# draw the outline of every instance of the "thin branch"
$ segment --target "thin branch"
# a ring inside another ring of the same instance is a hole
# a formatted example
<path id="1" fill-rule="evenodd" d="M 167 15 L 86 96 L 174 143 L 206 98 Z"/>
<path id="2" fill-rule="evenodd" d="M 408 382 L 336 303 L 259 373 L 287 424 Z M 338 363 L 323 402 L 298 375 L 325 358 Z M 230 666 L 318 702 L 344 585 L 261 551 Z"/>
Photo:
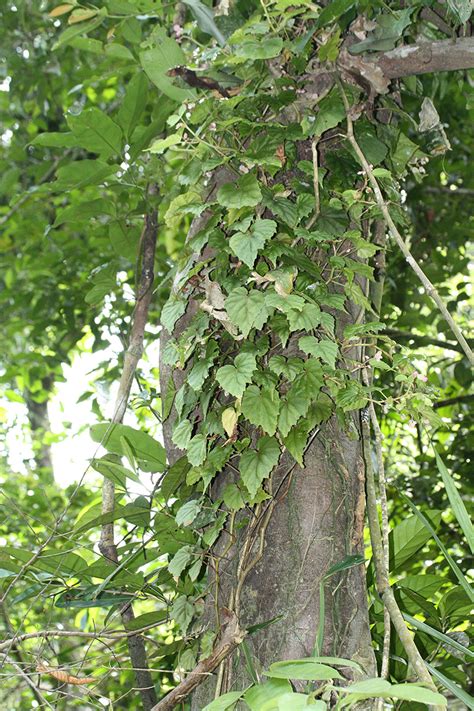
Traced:
<path id="1" fill-rule="evenodd" d="M 447 350 L 464 353 L 463 348 L 457 343 L 445 341 L 433 338 L 430 336 L 424 336 L 413 333 L 411 333 L 396 329 L 388 329 L 383 332 L 383 335 L 387 335 L 397 341 L 400 340 L 404 340 L 413 341 L 415 348 L 432 345 Z M 471 339 L 469 339 L 467 344 L 471 344 Z"/>
<path id="2" fill-rule="evenodd" d="M 153 292 L 154 265 L 157 231 L 157 210 L 155 208 L 145 215 L 145 222 L 140 242 L 141 250 L 141 271 L 137 287 L 136 304 L 133 316 L 129 345 L 124 355 L 124 362 L 112 419 L 112 425 L 121 423 L 127 407 L 136 369 L 143 352 L 144 333 Z M 129 651 L 132 665 L 135 669 L 136 682 L 140 692 L 144 709 L 148 711 L 153 707 L 157 699 L 151 675 L 147 669 L 147 656 L 143 638 L 139 635 L 133 635 L 128 638 Z M 114 522 L 103 524 L 98 548 L 104 557 L 118 565 L 118 555 L 114 537 Z M 111 480 L 104 478 L 102 490 L 102 514 L 106 516 L 114 512 L 115 505 L 115 485 Z M 120 612 L 125 627 L 134 619 L 133 607 L 129 603 Z M 153 198 L 158 190 L 153 184 L 148 190 L 148 195 Z"/>
<path id="3" fill-rule="evenodd" d="M 33 639 L 65 638 L 76 637 L 94 640 L 108 639 L 117 640 L 123 639 L 142 634 L 163 623 L 161 622 L 132 631 L 112 630 L 108 632 L 104 631 L 94 633 L 84 632 L 77 630 L 58 630 L 54 629 L 16 635 L 10 638 L 0 642 L 0 652 L 13 646 L 14 644 Z"/>
<path id="4" fill-rule="evenodd" d="M 6 662 L 12 666 L 24 680 L 31 689 L 39 704 L 46 707 L 50 709 L 54 708 L 47 700 L 25 670 L 16 662 L 6 655 Z"/>
<path id="5" fill-rule="evenodd" d="M 311 146 L 312 150 L 313 174 L 313 184 L 315 200 L 315 217 L 318 217 L 320 213 L 320 202 L 319 179 L 318 152 L 317 147 L 317 140 L 313 139 Z"/>
<path id="6" fill-rule="evenodd" d="M 378 515 L 375 480 L 372 464 L 370 449 L 370 413 L 363 409 L 361 419 L 363 452 L 364 456 L 366 472 L 367 502 L 367 512 L 375 571 L 376 587 L 390 615 L 392 622 L 409 660 L 419 680 L 432 690 L 438 691 L 408 629 L 397 603 L 386 572 L 384 562 L 384 550 Z"/>
<path id="7" fill-rule="evenodd" d="M 372 169 L 364 154 L 355 138 L 349 104 L 341 84 L 340 85 L 341 93 L 346 112 L 347 128 L 347 137 L 362 167 L 368 178 L 376 199 L 377 204 L 381 211 L 390 233 L 395 240 L 406 260 L 421 282 L 426 292 L 434 301 L 472 365 L 474 366 L 474 354 L 436 289 L 412 255 L 394 222 Z M 473 60 L 474 58 L 474 44 L 473 46 Z"/>
<path id="8" fill-rule="evenodd" d="M 229 621 L 224 628 L 221 638 L 211 655 L 199 663 L 191 673 L 174 689 L 151 709 L 151 711 L 170 711 L 183 702 L 185 698 L 207 678 L 209 674 L 216 670 L 221 662 L 225 659 L 239 646 L 246 636 L 246 631 L 240 629 L 237 618 L 234 613 L 229 613 Z"/>
<path id="9" fill-rule="evenodd" d="M 433 404 L 433 409 L 438 409 L 451 406 L 460 403 L 468 403 L 474 401 L 474 394 L 468 394 L 464 395 L 461 395 L 446 399 L 438 401 Z"/>

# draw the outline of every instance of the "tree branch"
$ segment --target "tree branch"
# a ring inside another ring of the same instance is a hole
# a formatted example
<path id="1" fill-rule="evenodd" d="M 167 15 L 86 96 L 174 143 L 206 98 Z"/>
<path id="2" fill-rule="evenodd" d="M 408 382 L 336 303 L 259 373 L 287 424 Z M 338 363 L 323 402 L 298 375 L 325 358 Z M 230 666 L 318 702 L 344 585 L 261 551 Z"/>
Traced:
<path id="1" fill-rule="evenodd" d="M 430 336 L 424 336 L 417 334 L 411 333 L 396 329 L 388 329 L 382 333 L 396 341 L 403 340 L 413 341 L 415 348 L 432 345 L 444 349 L 444 350 L 455 351 L 463 354 L 464 352 L 462 347 L 457 343 L 433 338 Z M 468 344 L 471 344 L 472 339 L 468 339 Z"/>
<path id="2" fill-rule="evenodd" d="M 152 209 L 145 217 L 145 222 L 140 242 L 141 248 L 141 272 L 137 287 L 136 304 L 133 316 L 129 345 L 124 356 L 124 363 L 111 422 L 117 424 L 122 422 L 127 406 L 136 369 L 143 351 L 144 332 L 148 317 L 148 313 L 153 291 L 154 265 L 157 231 L 157 209 Z M 137 686 L 140 691 L 144 710 L 149 711 L 154 705 L 157 699 L 151 675 L 148 669 L 146 649 L 143 638 L 138 634 L 128 637 L 128 644 L 131 662 L 134 669 Z M 118 565 L 118 555 L 114 537 L 114 522 L 103 524 L 99 544 L 99 550 L 106 559 Z M 104 477 L 102 492 L 102 514 L 107 515 L 114 512 L 115 505 L 115 484 Z M 120 613 L 125 627 L 134 619 L 132 604 L 127 604 Z M 152 185 L 148 190 L 148 196 L 153 197 L 156 193 L 156 186 Z"/>
<path id="3" fill-rule="evenodd" d="M 451 406 L 460 403 L 468 403 L 474 401 L 474 394 L 469 394 L 465 395 L 461 395 L 454 397 L 438 401 L 433 404 L 433 408 L 438 409 Z"/>
<path id="4" fill-rule="evenodd" d="M 151 711 L 170 711 L 183 702 L 186 697 L 206 679 L 208 675 L 214 671 L 224 659 L 230 655 L 244 639 L 246 635 L 246 631 L 240 629 L 236 615 L 230 612 L 230 618 L 224 629 L 220 640 L 211 655 L 199 663 L 191 673 L 174 689 L 151 709 Z"/>
<path id="5" fill-rule="evenodd" d="M 419 43 L 400 46 L 390 51 L 373 55 L 373 59 L 366 57 L 367 66 L 376 66 L 381 69 L 386 78 L 393 79 L 409 76 L 446 71 L 464 70 L 474 68 L 474 37 L 461 38 Z"/>

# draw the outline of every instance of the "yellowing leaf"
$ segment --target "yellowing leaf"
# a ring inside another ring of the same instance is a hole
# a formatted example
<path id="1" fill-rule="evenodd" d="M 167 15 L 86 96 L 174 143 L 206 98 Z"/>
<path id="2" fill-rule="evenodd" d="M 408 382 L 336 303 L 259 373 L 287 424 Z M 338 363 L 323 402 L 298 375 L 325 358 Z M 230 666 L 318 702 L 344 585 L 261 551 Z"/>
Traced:
<path id="1" fill-rule="evenodd" d="M 71 14 L 68 19 L 68 24 L 73 25 L 71 24 L 76 24 L 92 18 L 97 15 L 97 10 L 77 9 L 79 10 L 74 10 Z"/>
<path id="2" fill-rule="evenodd" d="M 74 5 L 70 4 L 61 4 L 56 7 L 48 13 L 48 16 L 52 18 L 58 17 L 63 15 L 71 11 L 74 7 Z"/>
<path id="3" fill-rule="evenodd" d="M 238 418 L 238 413 L 231 407 L 223 411 L 221 418 L 224 429 L 229 438 L 233 436 L 236 426 Z"/>

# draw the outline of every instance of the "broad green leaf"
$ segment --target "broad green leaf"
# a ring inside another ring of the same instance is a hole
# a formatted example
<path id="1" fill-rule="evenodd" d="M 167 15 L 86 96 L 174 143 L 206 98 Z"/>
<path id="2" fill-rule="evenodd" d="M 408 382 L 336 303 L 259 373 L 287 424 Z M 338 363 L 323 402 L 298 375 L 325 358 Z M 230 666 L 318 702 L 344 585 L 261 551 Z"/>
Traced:
<path id="1" fill-rule="evenodd" d="M 238 327 L 245 337 L 247 337 L 252 328 L 261 329 L 265 323 L 268 317 L 268 313 L 265 302 L 264 294 L 260 291 L 253 289 L 249 291 L 243 287 L 239 287 L 231 291 L 225 302 L 225 308 L 231 322 Z"/>
<path id="2" fill-rule="evenodd" d="M 46 132 L 38 134 L 31 142 L 31 145 L 45 147 L 56 147 L 65 148 L 78 146 L 78 142 L 77 139 L 72 132 Z"/>
<path id="3" fill-rule="evenodd" d="M 241 697 L 244 693 L 244 691 L 235 691 L 226 693 L 221 696 L 205 706 L 201 711 L 225 711 L 234 708 L 235 704 Z"/>
<path id="4" fill-rule="evenodd" d="M 355 380 L 349 380 L 344 387 L 338 390 L 336 396 L 336 404 L 345 411 L 349 411 L 362 408 L 367 404 L 367 396 L 361 384 Z"/>
<path id="5" fill-rule="evenodd" d="M 256 361 L 253 355 L 247 353 L 243 353 L 236 356 L 234 361 L 234 365 L 225 365 L 218 369 L 216 373 L 216 378 L 218 382 L 225 391 L 236 397 L 241 397 L 247 384 L 251 381 L 252 375 L 256 368 Z"/>
<path id="6" fill-rule="evenodd" d="M 218 41 L 221 46 L 225 45 L 226 41 L 224 36 L 215 23 L 212 10 L 199 0 L 183 0 L 184 4 L 189 6 L 195 18 L 200 29 L 207 34 L 211 35 Z"/>
<path id="7" fill-rule="evenodd" d="M 264 436 L 259 439 L 257 443 L 257 449 L 248 449 L 241 455 L 239 467 L 242 480 L 252 497 L 255 496 L 264 479 L 267 478 L 273 469 L 278 463 L 280 455 L 280 448 L 278 442 L 274 437 Z"/>
<path id="8" fill-rule="evenodd" d="M 292 691 L 291 686 L 287 680 L 282 679 L 271 678 L 266 683 L 257 685 L 250 688 L 245 694 L 243 698 L 251 711 L 274 711 L 276 707 L 277 699 L 287 693 Z"/>
<path id="9" fill-rule="evenodd" d="M 338 352 L 338 348 L 335 342 L 328 339 L 323 339 L 319 341 L 313 336 L 305 336 L 300 338 L 298 344 L 300 349 L 307 354 L 321 359 L 333 368 L 335 368 L 336 360 Z"/>
<path id="10" fill-rule="evenodd" d="M 127 478 L 131 479 L 132 481 L 139 482 L 139 478 L 136 474 L 117 462 L 110 461 L 105 458 L 91 460 L 91 466 L 103 476 L 112 481 L 118 486 L 124 489 L 127 489 Z"/>
<path id="11" fill-rule="evenodd" d="M 430 520 L 423 514 L 417 508 L 411 501 L 410 499 L 400 492 L 401 497 L 408 505 L 414 513 L 418 520 L 435 540 L 438 546 L 452 570 L 458 579 L 459 583 L 470 600 L 474 602 L 474 591 L 461 570 L 453 558 L 448 551 L 446 547 L 437 535 L 435 530 Z M 432 515 L 431 510 L 429 515 Z"/>
<path id="12" fill-rule="evenodd" d="M 454 514 L 464 534 L 472 553 L 474 554 L 474 530 L 471 519 L 467 511 L 464 503 L 455 484 L 440 455 L 435 450 L 435 456 L 438 470 L 442 478 Z"/>
<path id="13" fill-rule="evenodd" d="M 69 44 L 74 38 L 80 35 L 85 34 L 97 28 L 104 20 L 107 14 L 106 8 L 102 8 L 96 15 L 88 21 L 79 23 L 69 27 L 60 34 L 56 42 L 53 44 L 52 49 L 54 51 L 65 45 Z"/>
<path id="14" fill-rule="evenodd" d="M 170 333 L 172 333 L 174 326 L 177 321 L 185 312 L 187 303 L 185 299 L 172 294 L 164 306 L 161 313 L 160 319 L 163 326 Z"/>
<path id="15" fill-rule="evenodd" d="M 193 558 L 193 550 L 191 546 L 184 546 L 179 549 L 170 561 L 168 565 L 168 569 L 173 576 L 178 578 Z"/>
<path id="16" fill-rule="evenodd" d="M 167 74 L 169 70 L 179 66 L 185 66 L 187 62 L 185 54 L 175 40 L 169 37 L 165 28 L 155 28 L 153 34 L 153 38 L 155 45 L 153 48 L 145 50 L 140 53 L 140 62 L 148 77 L 165 95 L 178 102 L 182 102 L 193 98 L 196 94 L 192 89 L 176 86 Z"/>
<path id="17" fill-rule="evenodd" d="M 239 209 L 243 207 L 255 207 L 261 201 L 262 197 L 258 181 L 252 173 L 242 175 L 235 183 L 226 183 L 220 187 L 217 193 L 217 200 L 219 204 L 230 209 Z"/>
<path id="18" fill-rule="evenodd" d="M 192 430 L 192 425 L 190 421 L 185 419 L 176 423 L 173 430 L 172 441 L 179 449 L 186 449 L 188 445 L 191 438 Z"/>
<path id="19" fill-rule="evenodd" d="M 70 128 L 79 145 L 89 151 L 97 153 L 103 158 L 106 159 L 121 152 L 122 148 L 122 130 L 110 117 L 98 108 L 94 107 L 83 111 L 78 115 L 69 115 L 67 119 Z"/>
<path id="20" fill-rule="evenodd" d="M 318 680 L 339 679 L 343 678 L 338 671 L 327 665 L 317 662 L 310 658 L 304 659 L 281 661 L 271 664 L 268 670 L 265 674 L 270 677 L 287 679 L 312 680 Z"/>
<path id="21" fill-rule="evenodd" d="M 167 610 L 160 610 L 141 614 L 136 617 L 125 623 L 126 630 L 137 630 L 166 621 L 168 616 Z"/>
<path id="22" fill-rule="evenodd" d="M 264 247 L 267 240 L 275 233 L 277 226 L 273 220 L 266 220 L 258 218 L 254 224 L 248 231 L 235 233 L 229 240 L 229 245 L 236 256 L 249 267 L 253 268 L 256 259 L 259 251 Z"/>
<path id="23" fill-rule="evenodd" d="M 342 15 L 349 10 L 356 4 L 355 0 L 333 0 L 323 8 L 319 15 L 317 22 L 317 27 L 320 28 L 337 20 Z"/>
<path id="24" fill-rule="evenodd" d="M 405 683 L 407 684 L 392 684 L 390 696 L 394 699 L 398 699 L 410 701 L 414 701 L 431 705 L 447 706 L 447 699 L 442 695 L 424 687 L 419 685 Z"/>
<path id="25" fill-rule="evenodd" d="M 304 709 L 318 709 L 317 702 L 311 702 L 308 696 L 309 695 L 292 692 L 291 693 L 285 694 L 278 699 L 278 711 L 304 711 Z M 318 707 L 326 710 L 326 704 L 323 702 L 319 702 L 324 705 Z"/>
<path id="26" fill-rule="evenodd" d="M 430 534 L 416 516 L 408 516 L 393 528 L 389 536 L 390 558 L 390 570 L 394 571 L 401 567 L 407 561 L 429 540 Z M 435 511 L 429 512 L 437 526 L 440 519 L 440 513 Z"/>
<path id="27" fill-rule="evenodd" d="M 283 440 L 285 446 L 292 456 L 301 467 L 304 465 L 303 457 L 308 439 L 310 428 L 307 422 L 303 420 L 293 427 L 288 434 Z"/>
<path id="28" fill-rule="evenodd" d="M 296 331 L 300 330 L 309 331 L 317 327 L 321 322 L 321 309 L 315 304 L 306 303 L 302 310 L 292 310 L 288 311 L 287 316 L 290 326 L 290 331 Z"/>
<path id="29" fill-rule="evenodd" d="M 338 125 L 345 117 L 345 111 L 339 91 L 333 89 L 328 96 L 319 103 L 319 107 L 314 124 L 311 131 L 314 135 L 319 136 Z M 329 10 L 333 3 L 328 6 Z"/>
<path id="30" fill-rule="evenodd" d="M 132 449 L 139 466 L 143 471 L 156 472 L 160 472 L 164 471 L 166 464 L 166 454 L 162 445 L 156 440 L 142 430 L 137 430 L 127 425 L 117 424 L 101 423 L 91 426 L 90 433 L 93 441 L 100 443 L 109 451 L 115 454 L 125 455 L 121 438 L 125 437 Z"/>
<path id="31" fill-rule="evenodd" d="M 51 184 L 51 189 L 60 192 L 75 189 L 81 189 L 88 185 L 98 184 L 102 182 L 117 170 L 117 166 L 107 164 L 101 161 L 85 159 L 72 162 L 59 168 L 56 173 L 57 177 L 56 181 Z"/>
<path id="32" fill-rule="evenodd" d="M 196 434 L 189 442 L 187 446 L 187 456 L 189 463 L 193 466 L 198 466 L 205 462 L 207 450 L 207 440 L 205 434 Z"/>
<path id="33" fill-rule="evenodd" d="M 176 523 L 180 526 L 190 526 L 193 522 L 201 510 L 201 503 L 195 499 L 188 502 L 181 506 L 177 512 L 176 517 Z"/>
<path id="34" fill-rule="evenodd" d="M 128 84 L 125 95 L 117 115 L 117 120 L 123 130 L 124 134 L 128 137 L 133 133 L 144 110 L 148 100 L 148 82 L 143 72 L 136 72 Z"/>
<path id="35" fill-rule="evenodd" d="M 228 484 L 225 489 L 223 493 L 223 500 L 226 506 L 231 510 L 239 510 L 245 506 L 245 501 L 241 491 L 236 484 Z"/>
<path id="36" fill-rule="evenodd" d="M 163 139 L 159 139 L 153 142 L 149 149 L 148 149 L 150 153 L 158 154 L 162 154 L 168 148 L 181 143 L 182 139 L 181 133 L 174 133 L 169 135 Z"/>
<path id="37" fill-rule="evenodd" d="M 242 412 L 246 419 L 254 425 L 262 428 L 268 435 L 275 435 L 277 425 L 279 408 L 279 397 L 277 392 L 274 388 L 266 387 L 260 388 L 256 385 L 250 385 L 245 391 L 243 396 L 241 408 Z"/>
<path id="38" fill-rule="evenodd" d="M 278 428 L 284 438 L 286 437 L 293 426 L 297 423 L 301 416 L 306 415 L 310 402 L 306 389 L 306 387 L 302 387 L 302 383 L 296 382 L 290 389 L 281 401 L 278 424 Z"/>
<path id="39" fill-rule="evenodd" d="M 256 60 L 261 59 L 269 59 L 278 56 L 281 52 L 283 48 L 283 41 L 280 37 L 267 38 L 247 40 L 234 49 L 234 53 L 239 57 Z"/>
<path id="40" fill-rule="evenodd" d="M 269 308 L 274 308 L 284 313 L 288 314 L 293 311 L 300 312 L 306 308 L 307 302 L 301 297 L 294 294 L 282 295 L 276 293 L 272 291 L 268 291 L 265 295 L 265 299 L 266 303 Z"/>
<path id="41" fill-rule="evenodd" d="M 54 225 L 56 227 L 69 222 L 73 222 L 77 223 L 82 221 L 87 222 L 100 215 L 113 214 L 114 206 L 109 202 L 101 198 L 94 200 L 85 201 L 78 204 L 72 204 L 60 210 L 58 210 Z"/>
<path id="42" fill-rule="evenodd" d="M 179 625 L 183 633 L 185 634 L 194 615 L 194 606 L 187 596 L 182 595 L 175 600 L 170 611 L 171 616 Z"/>

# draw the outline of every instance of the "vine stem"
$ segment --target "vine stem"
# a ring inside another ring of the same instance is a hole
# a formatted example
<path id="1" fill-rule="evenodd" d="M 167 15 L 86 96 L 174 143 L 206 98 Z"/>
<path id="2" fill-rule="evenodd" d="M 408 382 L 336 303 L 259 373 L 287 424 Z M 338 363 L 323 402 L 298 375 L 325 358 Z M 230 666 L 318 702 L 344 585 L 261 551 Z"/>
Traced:
<path id="1" fill-rule="evenodd" d="M 438 292 L 413 256 L 393 220 L 374 173 L 365 155 L 361 149 L 354 135 L 353 122 L 350 113 L 350 107 L 342 85 L 339 80 L 339 86 L 346 113 L 347 131 L 347 137 L 371 185 L 377 204 L 381 211 L 390 234 L 393 237 L 408 263 L 421 282 L 426 292 L 435 303 L 457 340 L 472 366 L 474 366 L 474 354 Z"/>
<path id="2" fill-rule="evenodd" d="M 124 363 L 111 421 L 112 426 L 122 422 L 128 403 L 136 369 L 143 352 L 144 333 L 153 292 L 154 266 L 157 232 L 157 210 L 153 209 L 145 215 L 143 231 L 140 239 L 139 260 L 141 256 L 141 270 L 136 289 L 136 303 L 133 315 L 129 343 L 124 355 Z M 144 711 L 150 711 L 157 701 L 156 693 L 147 662 L 147 657 L 144 639 L 139 635 L 133 635 L 128 638 L 129 655 L 134 669 L 137 686 L 140 691 Z M 107 559 L 118 565 L 119 561 L 114 535 L 114 521 L 102 524 L 99 546 L 100 553 Z M 102 489 L 102 513 L 105 517 L 113 514 L 115 507 L 115 484 L 104 477 Z M 125 627 L 135 618 L 131 603 L 121 609 L 121 617 Z M 147 192 L 152 199 L 157 193 L 157 186 L 150 185 Z"/>
<path id="3" fill-rule="evenodd" d="M 367 513 L 375 571 L 376 587 L 388 611 L 390 618 L 407 655 L 409 662 L 413 668 L 419 680 L 429 688 L 436 692 L 437 688 L 422 657 L 419 652 L 399 608 L 389 581 L 384 564 L 384 549 L 378 514 L 375 480 L 370 451 L 370 414 L 368 410 L 363 410 L 361 418 L 362 439 L 366 473 L 367 503 Z M 435 706 L 435 711 L 441 711 L 441 707 Z"/>

